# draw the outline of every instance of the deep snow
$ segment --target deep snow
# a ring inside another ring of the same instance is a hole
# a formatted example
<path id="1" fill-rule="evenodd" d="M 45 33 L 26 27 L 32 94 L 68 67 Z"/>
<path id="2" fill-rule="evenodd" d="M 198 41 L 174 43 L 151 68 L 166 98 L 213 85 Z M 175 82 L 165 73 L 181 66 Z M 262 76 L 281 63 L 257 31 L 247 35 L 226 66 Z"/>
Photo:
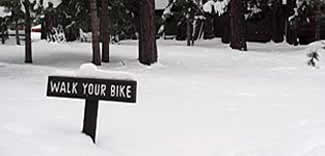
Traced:
<path id="1" fill-rule="evenodd" d="M 87 43 L 72 43 L 54 44 L 34 39 L 33 47 L 34 65 L 23 65 L 24 48 L 10 44 L 0 46 L 0 101 L 0 156 L 19 156 L 23 155 L 44 156 L 88 156 L 92 155 L 101 156 L 235 156 L 321 156 L 325 155 L 325 110 L 324 100 L 325 86 L 324 80 L 325 74 L 325 61 L 321 57 L 320 68 L 315 69 L 306 65 L 309 46 L 303 46 L 295 47 L 284 44 L 269 43 L 265 44 L 253 43 L 248 44 L 249 51 L 244 53 L 232 50 L 226 45 L 222 45 L 219 40 L 199 41 L 195 47 L 186 47 L 184 42 L 166 41 L 158 40 L 159 50 L 159 63 L 149 67 L 141 65 L 137 62 L 137 41 L 124 41 L 119 45 L 111 45 L 111 56 L 112 62 L 99 67 L 102 70 L 109 70 L 133 73 L 138 79 L 138 101 L 136 105 L 111 102 L 100 102 L 97 145 L 93 145 L 91 139 L 80 133 L 83 115 L 84 100 L 49 98 L 45 96 L 47 76 L 65 72 L 69 73 L 77 71 L 81 64 L 89 62 L 91 55 L 91 45 Z"/>

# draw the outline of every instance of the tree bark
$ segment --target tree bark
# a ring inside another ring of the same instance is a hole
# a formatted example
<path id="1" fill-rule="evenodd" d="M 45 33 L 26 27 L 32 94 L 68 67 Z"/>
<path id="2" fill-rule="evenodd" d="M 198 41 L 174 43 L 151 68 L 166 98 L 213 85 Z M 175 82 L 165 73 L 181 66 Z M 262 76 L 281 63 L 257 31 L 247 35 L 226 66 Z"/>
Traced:
<path id="1" fill-rule="evenodd" d="M 140 63 L 147 65 L 150 65 L 156 62 L 157 62 L 158 57 L 157 50 L 156 37 L 155 20 L 154 22 L 155 14 L 155 0 L 141 0 L 141 4 L 138 6 L 140 7 L 139 12 L 140 28 L 139 35 L 140 33 L 139 40 L 139 59 Z"/>
<path id="2" fill-rule="evenodd" d="M 100 23 L 101 21 L 101 27 L 102 45 L 102 61 L 105 62 L 109 62 L 109 58 L 110 48 L 109 43 L 110 45 L 110 39 L 109 24 L 110 26 L 109 18 L 108 1 L 109 0 L 101 0 L 102 4 L 101 17 Z"/>
<path id="3" fill-rule="evenodd" d="M 41 40 L 47 40 L 47 31 L 45 18 L 43 18 L 41 22 Z"/>
<path id="4" fill-rule="evenodd" d="M 31 5 L 29 0 L 24 0 L 23 4 L 25 8 L 25 63 L 32 63 L 32 49 L 31 32 L 31 26 L 32 22 L 30 13 L 30 9 Z"/>
<path id="5" fill-rule="evenodd" d="M 283 9 L 281 7 L 281 3 L 279 2 L 275 2 L 273 3 L 272 12 L 272 40 L 276 43 L 278 43 L 283 42 L 284 38 L 283 39 L 284 33 L 284 22 L 285 18 L 283 18 L 284 12 L 283 14 Z"/>
<path id="6" fill-rule="evenodd" d="M 243 7 L 242 0 L 231 0 L 231 11 L 230 9 L 231 15 L 231 22 L 230 20 L 231 28 L 231 42 L 230 47 L 233 49 L 237 49 L 242 51 L 246 51 L 247 50 L 247 46 L 245 37 L 246 33 L 246 26 L 244 16 L 244 9 Z"/>
<path id="7" fill-rule="evenodd" d="M 5 26 L 4 22 L 5 22 L 3 19 L 1 22 L 0 20 L 0 25 L 1 39 L 2 44 L 5 44 Z"/>
<path id="8" fill-rule="evenodd" d="M 15 31 L 16 35 L 15 33 L 16 37 L 16 43 L 17 45 L 21 45 L 20 42 L 19 29 L 18 19 L 16 19 L 15 22 Z"/>
<path id="9" fill-rule="evenodd" d="M 2 40 L 2 44 L 5 44 L 5 33 L 2 27 L 1 33 L 2 37 L 1 36 Z"/>
<path id="10" fill-rule="evenodd" d="M 186 25 L 187 29 L 186 27 L 186 32 L 187 36 L 186 34 L 187 38 L 186 36 L 187 42 L 187 46 L 191 46 L 192 35 L 191 30 L 191 25 L 189 17 L 190 18 L 189 12 L 186 16 Z"/>
<path id="11" fill-rule="evenodd" d="M 89 0 L 90 8 L 90 13 L 89 11 L 91 19 L 92 39 L 92 45 L 93 55 L 92 62 L 96 65 L 101 65 L 100 49 L 99 40 L 100 34 L 99 19 L 97 13 L 97 7 L 96 0 Z"/>

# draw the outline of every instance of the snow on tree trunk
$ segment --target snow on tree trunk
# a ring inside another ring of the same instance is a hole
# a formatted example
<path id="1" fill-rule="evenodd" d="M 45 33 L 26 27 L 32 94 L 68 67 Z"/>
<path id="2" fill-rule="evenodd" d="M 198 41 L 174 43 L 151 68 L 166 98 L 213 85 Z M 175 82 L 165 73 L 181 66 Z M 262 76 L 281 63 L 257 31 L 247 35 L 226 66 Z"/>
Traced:
<path id="1" fill-rule="evenodd" d="M 140 9 L 139 10 L 139 27 L 140 25 L 139 32 L 140 36 L 139 37 L 139 59 L 140 63 L 147 65 L 150 65 L 156 62 L 157 62 L 157 52 L 156 37 L 155 20 L 154 22 L 155 14 L 155 8 L 154 10 L 155 5 L 155 1 L 153 0 L 141 0 L 141 4 L 139 4 Z"/>
<path id="2" fill-rule="evenodd" d="M 108 1 L 109 0 L 101 0 L 102 2 L 101 18 L 100 23 L 101 21 L 101 27 L 102 45 L 102 61 L 105 62 L 109 62 L 109 55 L 110 51 L 109 47 L 110 39 L 109 24 L 110 26 L 109 18 Z"/>
<path id="3" fill-rule="evenodd" d="M 231 8 L 230 13 L 231 11 L 231 22 L 230 20 L 231 28 L 231 42 L 230 47 L 233 49 L 237 49 L 242 51 L 246 51 L 247 50 L 247 46 L 245 36 L 245 27 L 244 10 L 242 2 L 242 0 L 231 0 Z"/>
<path id="4" fill-rule="evenodd" d="M 30 12 L 31 6 L 31 4 L 29 0 L 24 0 L 23 3 L 25 10 L 25 63 L 32 63 L 32 50 L 31 33 L 31 29 L 32 21 Z"/>
<path id="5" fill-rule="evenodd" d="M 92 62 L 96 65 L 101 65 L 100 50 L 99 39 L 100 35 L 99 20 L 97 13 L 97 7 L 96 0 L 89 0 L 90 8 L 90 13 L 91 21 L 92 39 L 92 43 L 93 57 Z"/>

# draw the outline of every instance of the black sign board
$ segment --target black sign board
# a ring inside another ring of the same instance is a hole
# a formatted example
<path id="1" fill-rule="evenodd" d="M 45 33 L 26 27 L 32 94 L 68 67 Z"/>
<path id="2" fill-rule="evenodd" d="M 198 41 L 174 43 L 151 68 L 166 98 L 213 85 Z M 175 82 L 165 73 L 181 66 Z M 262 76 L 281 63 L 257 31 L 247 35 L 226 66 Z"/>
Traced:
<path id="1" fill-rule="evenodd" d="M 49 76 L 48 83 L 47 92 L 47 96 L 62 97 L 70 98 L 89 99 L 124 102 L 135 103 L 136 101 L 137 82 L 130 80 L 119 80 L 101 79 L 79 78 L 73 77 L 69 77 Z"/>
<path id="2" fill-rule="evenodd" d="M 83 78 L 73 77 L 49 76 L 48 80 L 47 89 L 47 96 L 54 97 L 75 98 L 82 99 L 86 100 L 85 110 L 84 115 L 83 128 L 82 132 L 91 137 L 95 144 L 96 130 L 97 124 L 98 102 L 100 100 L 112 101 L 132 103 L 136 103 L 137 89 L 137 82 L 132 80 L 125 80 L 103 79 Z"/>

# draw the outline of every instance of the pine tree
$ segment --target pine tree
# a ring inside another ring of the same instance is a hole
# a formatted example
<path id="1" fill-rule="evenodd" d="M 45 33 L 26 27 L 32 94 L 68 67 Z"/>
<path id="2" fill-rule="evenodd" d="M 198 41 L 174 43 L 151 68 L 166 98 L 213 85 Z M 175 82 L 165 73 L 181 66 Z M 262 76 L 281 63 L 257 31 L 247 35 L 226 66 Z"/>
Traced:
<path id="1" fill-rule="evenodd" d="M 4 6 L 8 12 L 11 12 L 11 15 L 9 17 L 9 23 L 14 23 L 15 25 L 16 44 L 19 45 L 20 45 L 19 27 L 19 20 L 24 19 L 24 13 L 21 9 L 22 5 L 21 6 L 20 0 L 4 0 L 0 1 L 0 6 Z"/>
<path id="2" fill-rule="evenodd" d="M 10 10 L 11 10 L 12 14 L 11 18 L 12 20 L 11 22 L 15 21 L 16 25 L 16 36 L 17 44 L 20 44 L 20 41 L 18 31 L 18 20 L 24 16 L 25 37 L 25 63 L 32 63 L 32 46 L 31 33 L 31 29 L 33 22 L 33 20 L 37 17 L 34 15 L 38 15 L 37 13 L 37 9 L 39 9 L 41 5 L 42 1 L 43 0 L 33 0 L 31 3 L 31 0 L 2 0 L 1 2 L 0 0 L 0 5 L 4 6 Z M 38 5 L 37 7 L 35 6 Z"/>
<path id="3" fill-rule="evenodd" d="M 197 0 L 179 0 L 175 1 L 169 1 L 169 3 L 164 12 L 162 16 L 163 21 L 163 25 L 161 26 L 159 30 L 159 34 L 161 34 L 165 31 L 168 31 L 167 24 L 167 22 L 176 22 L 176 28 L 173 27 L 172 29 L 177 29 L 177 34 L 176 39 L 181 40 L 186 40 L 188 46 L 193 45 L 196 34 L 195 30 L 199 22 L 198 21 L 202 19 L 203 15 L 201 7 L 202 7 L 202 4 Z M 177 21 L 172 21 L 175 19 Z"/>
<path id="4" fill-rule="evenodd" d="M 91 31 L 90 25 L 89 6 L 88 0 L 63 0 L 61 4 L 60 5 L 56 7 L 57 20 L 58 24 L 62 25 L 64 30 L 65 36 L 67 41 L 74 41 L 80 37 L 80 30 L 87 32 Z"/>
<path id="5" fill-rule="evenodd" d="M 137 32 L 138 31 L 137 24 L 139 22 L 137 17 L 139 13 L 139 1 L 131 0 L 109 0 L 109 5 L 110 11 L 109 9 L 110 29 L 110 33 L 112 37 L 112 42 L 119 42 L 120 39 L 135 39 L 138 37 Z"/>

